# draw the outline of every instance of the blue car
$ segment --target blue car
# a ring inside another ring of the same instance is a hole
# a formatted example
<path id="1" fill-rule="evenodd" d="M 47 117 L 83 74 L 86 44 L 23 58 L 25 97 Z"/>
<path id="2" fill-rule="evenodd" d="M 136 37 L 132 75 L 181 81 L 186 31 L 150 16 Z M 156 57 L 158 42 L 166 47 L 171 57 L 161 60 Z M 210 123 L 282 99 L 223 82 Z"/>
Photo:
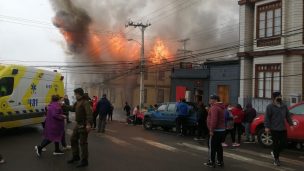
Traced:
<path id="1" fill-rule="evenodd" d="M 161 127 L 166 131 L 168 131 L 174 127 L 176 127 L 176 120 L 178 115 L 176 109 L 177 111 L 177 103 L 175 102 L 167 102 L 169 103 L 164 103 L 159 106 L 156 111 L 148 112 L 145 113 L 144 118 L 143 125 L 145 129 L 150 130 L 153 128 L 157 127 Z M 192 130 L 196 128 L 196 112 L 195 114 L 196 109 L 195 105 L 192 103 L 187 103 L 189 107 L 189 114 L 186 125 L 188 130 Z"/>

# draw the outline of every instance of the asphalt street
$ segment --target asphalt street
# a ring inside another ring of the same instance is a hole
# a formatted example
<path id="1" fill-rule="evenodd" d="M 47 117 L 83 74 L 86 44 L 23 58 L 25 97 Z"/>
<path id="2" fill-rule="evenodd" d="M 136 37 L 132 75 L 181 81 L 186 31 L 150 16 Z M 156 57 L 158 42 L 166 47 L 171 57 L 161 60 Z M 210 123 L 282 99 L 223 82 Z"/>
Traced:
<path id="1" fill-rule="evenodd" d="M 64 155 L 58 156 L 53 156 L 54 145 L 52 144 L 47 147 L 47 151 L 39 158 L 35 155 L 34 146 L 40 143 L 42 139 L 42 129 L 40 125 L 1 131 L 0 144 L 0 153 L 6 158 L 6 163 L 0 166 L 0 170 L 7 171 L 69 171 L 79 170 L 90 171 L 101 171 L 99 170 L 112 171 L 128 170 L 137 171 L 193 171 L 212 170 L 261 171 L 278 170 L 295 171 L 304 169 L 304 151 L 290 149 L 286 150 L 282 156 L 282 167 L 277 167 L 273 166 L 270 154 L 270 149 L 265 149 L 256 144 L 243 144 L 238 148 L 225 148 L 224 151 L 225 168 L 206 168 L 203 164 L 208 159 L 208 151 L 205 141 L 197 142 L 193 140 L 193 137 L 181 137 L 177 136 L 172 132 L 166 132 L 159 130 L 154 130 L 150 131 L 144 130 L 142 126 L 138 126 L 128 125 L 122 122 L 117 121 L 109 122 L 105 135 L 92 131 L 89 137 L 89 147 L 90 155 L 88 167 L 79 169 L 75 167 L 77 165 L 69 165 L 65 162 L 71 157 L 71 151 L 66 151 Z M 72 124 L 67 125 L 67 140 L 71 132 Z"/>

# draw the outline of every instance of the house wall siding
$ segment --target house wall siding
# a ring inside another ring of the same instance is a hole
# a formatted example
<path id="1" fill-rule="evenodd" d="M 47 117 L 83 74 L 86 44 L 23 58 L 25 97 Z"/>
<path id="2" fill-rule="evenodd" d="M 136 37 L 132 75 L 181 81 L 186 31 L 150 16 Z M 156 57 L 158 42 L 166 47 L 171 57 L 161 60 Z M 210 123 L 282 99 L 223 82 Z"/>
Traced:
<path id="1" fill-rule="evenodd" d="M 289 99 L 291 95 L 302 95 L 302 83 L 303 61 L 303 57 L 299 55 L 292 55 L 294 56 L 289 56 L 284 58 L 284 63 L 283 70 L 284 68 L 283 74 L 284 78 L 283 79 L 283 91 L 282 91 L 285 99 Z"/>

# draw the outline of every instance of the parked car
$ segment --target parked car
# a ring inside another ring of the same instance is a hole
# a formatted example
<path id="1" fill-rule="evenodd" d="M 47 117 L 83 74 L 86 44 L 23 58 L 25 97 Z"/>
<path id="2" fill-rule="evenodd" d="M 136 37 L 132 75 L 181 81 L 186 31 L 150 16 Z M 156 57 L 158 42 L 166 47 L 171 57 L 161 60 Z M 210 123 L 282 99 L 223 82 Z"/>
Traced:
<path id="1" fill-rule="evenodd" d="M 291 114 L 292 120 L 295 126 L 290 127 L 286 121 L 285 125 L 286 123 L 288 141 L 291 142 L 298 143 L 301 147 L 304 142 L 304 101 L 299 103 L 298 103 L 290 107 L 289 108 Z M 259 116 L 255 118 L 251 126 L 251 133 L 257 135 L 258 142 L 262 145 L 266 147 L 268 147 L 272 145 L 273 141 L 270 133 L 266 133 L 264 127 L 264 118 L 265 118 L 264 114 L 260 114 Z"/>
<path id="2" fill-rule="evenodd" d="M 176 126 L 176 119 L 178 115 L 176 109 L 177 111 L 177 103 L 175 102 L 170 102 L 166 103 L 160 104 L 156 111 L 148 112 L 145 113 L 144 118 L 143 125 L 145 129 L 150 130 L 155 127 L 161 127 L 165 130 L 167 131 L 171 129 Z M 186 125 L 187 125 L 187 129 L 190 130 L 194 131 L 196 126 L 196 113 L 195 115 L 196 108 L 194 104 L 195 103 L 187 103 L 189 107 L 189 117 L 188 117 Z"/>

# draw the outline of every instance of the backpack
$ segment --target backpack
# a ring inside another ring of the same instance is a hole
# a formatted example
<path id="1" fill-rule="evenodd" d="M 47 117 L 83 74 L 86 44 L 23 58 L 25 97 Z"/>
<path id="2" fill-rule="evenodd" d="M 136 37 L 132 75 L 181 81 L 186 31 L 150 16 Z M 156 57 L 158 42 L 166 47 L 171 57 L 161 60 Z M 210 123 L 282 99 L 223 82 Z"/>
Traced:
<path id="1" fill-rule="evenodd" d="M 229 112 L 229 116 L 226 123 L 226 129 L 230 130 L 234 128 L 234 121 L 233 116 L 231 112 Z"/>

